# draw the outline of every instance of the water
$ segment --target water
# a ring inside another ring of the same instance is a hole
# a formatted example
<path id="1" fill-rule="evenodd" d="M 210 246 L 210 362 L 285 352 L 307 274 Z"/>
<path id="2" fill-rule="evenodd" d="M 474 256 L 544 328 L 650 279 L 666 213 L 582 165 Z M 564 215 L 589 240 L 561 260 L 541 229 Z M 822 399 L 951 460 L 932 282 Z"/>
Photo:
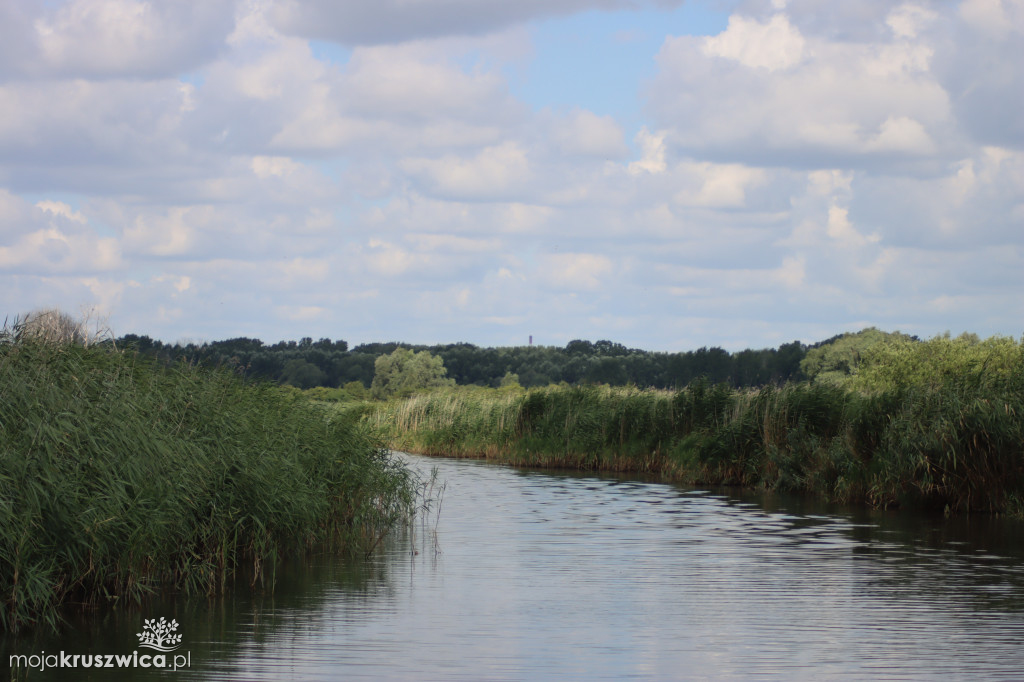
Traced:
<path id="1" fill-rule="evenodd" d="M 951 520 L 907 512 L 879 512 L 823 506 L 794 499 L 691 489 L 635 479 L 528 472 L 476 462 L 409 458 L 418 469 L 437 467 L 445 486 L 439 512 L 421 517 L 409 531 L 393 535 L 369 561 L 340 562 L 326 555 L 289 563 L 274 594 L 238 590 L 226 600 L 152 603 L 146 611 L 85 615 L 61 636 L 4 642 L 0 655 L 52 652 L 129 654 L 136 650 L 143 617 L 176 617 L 191 666 L 177 671 L 132 669 L 17 671 L 16 679 L 136 679 L 259 680 L 812 679 L 1024 679 L 1024 524 L 985 517 Z"/>

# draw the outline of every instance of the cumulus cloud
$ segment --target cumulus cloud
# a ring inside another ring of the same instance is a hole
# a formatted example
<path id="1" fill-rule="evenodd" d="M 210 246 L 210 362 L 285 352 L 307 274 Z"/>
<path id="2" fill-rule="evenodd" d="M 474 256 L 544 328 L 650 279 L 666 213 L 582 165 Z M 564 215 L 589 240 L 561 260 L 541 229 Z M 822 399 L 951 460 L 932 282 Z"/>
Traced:
<path id="1" fill-rule="evenodd" d="M 575 110 L 567 116 L 558 118 L 552 123 L 551 143 L 561 154 L 572 156 L 592 157 L 606 159 L 620 159 L 626 156 L 628 152 L 621 127 L 611 116 L 599 116 L 587 110 Z"/>
<path id="2" fill-rule="evenodd" d="M 131 164 L 152 163 L 152 154 L 159 154 L 167 161 L 176 161 L 182 144 L 174 138 L 187 111 L 189 88 L 176 81 L 160 81 L 137 83 L 122 81 L 92 81 L 79 79 L 71 81 L 15 82 L 0 85 L 0 107 L 6 114 L 0 118 L 0 157 L 9 162 L 17 160 L 30 167 L 38 165 Z"/>
<path id="3" fill-rule="evenodd" d="M 747 189 L 763 183 L 768 176 L 764 170 L 737 164 L 716 164 L 708 162 L 686 162 L 679 165 L 676 173 L 677 177 L 684 176 L 690 181 L 672 197 L 676 202 L 683 205 L 713 207 L 746 207 Z"/>
<path id="4" fill-rule="evenodd" d="M 967 0 L 960 5 L 959 10 L 960 17 L 972 28 L 997 39 L 1005 39 L 1013 33 L 1020 33 L 1024 27 L 1024 9 L 1019 2 L 1012 0 Z"/>
<path id="5" fill-rule="evenodd" d="M 44 200 L 29 208 L 22 200 L 0 191 L 0 225 L 8 226 L 0 232 L 4 237 L 0 243 L 0 269 L 8 273 L 58 275 L 77 275 L 101 273 L 122 268 L 123 264 L 120 244 L 116 239 L 99 235 L 84 215 L 62 201 Z"/>
<path id="6" fill-rule="evenodd" d="M 155 3 L 136 0 L 71 0 L 56 5 L 44 4 L 42 12 L 34 16 L 26 3 L 6 3 L 0 15 L 3 19 L 0 35 L 13 46 L 0 53 L 5 58 L 0 63 L 0 74 L 71 78 L 176 77 L 179 73 L 194 70 L 211 60 L 222 50 L 224 40 L 234 23 L 234 3 L 229 0 L 186 0 L 170 3 Z"/>
<path id="7" fill-rule="evenodd" d="M 636 134 L 636 141 L 642 151 L 641 159 L 629 163 L 628 169 L 631 174 L 650 173 L 655 174 L 664 172 L 666 168 L 664 143 L 665 139 L 665 133 L 651 133 L 644 127 Z"/>
<path id="8" fill-rule="evenodd" d="M 386 46 L 357 48 L 343 68 L 329 68 L 314 58 L 305 42 L 285 41 L 273 48 L 274 58 L 264 57 L 259 64 L 245 63 L 218 68 L 216 78 L 230 89 L 234 83 L 249 83 L 249 96 L 265 100 L 268 108 L 277 113 L 267 143 L 270 149 L 292 153 L 317 154 L 344 152 L 372 155 L 383 151 L 407 153 L 417 148 L 437 149 L 468 148 L 501 142 L 502 127 L 520 120 L 522 107 L 509 97 L 504 82 L 494 71 L 467 73 L 445 51 L 414 46 Z M 293 68 L 281 68 L 282 62 L 295 64 Z"/>
<path id="9" fill-rule="evenodd" d="M 447 156 L 435 159 L 415 158 L 403 160 L 400 167 L 423 184 L 432 195 L 458 199 L 472 199 L 497 198 L 515 196 L 530 179 L 530 164 L 525 151 L 516 142 L 506 142 L 499 145 L 482 149 L 479 153 L 468 159 L 454 156 Z"/>
<path id="10" fill-rule="evenodd" d="M 782 14 L 776 14 L 767 23 L 760 23 L 756 20 L 737 15 L 731 17 L 726 31 L 716 36 L 706 38 L 703 42 L 702 48 L 705 55 L 724 58 L 738 63 L 749 68 L 775 71 L 793 67 L 801 61 L 804 52 L 805 40 L 801 33 L 790 24 L 786 16 Z"/>
<path id="11" fill-rule="evenodd" d="M 868 25 L 875 30 L 853 31 L 857 39 L 835 40 L 833 26 L 822 27 L 808 17 L 812 10 L 798 11 L 807 1 L 765 17 L 733 15 L 726 30 L 717 36 L 668 38 L 657 59 L 661 70 L 650 92 L 651 110 L 676 144 L 711 156 L 827 167 L 838 163 L 859 165 L 952 157 L 964 151 L 964 126 L 958 121 L 946 74 L 935 65 L 960 57 L 959 45 L 949 42 L 952 18 L 915 5 L 867 4 L 849 26 Z"/>
<path id="12" fill-rule="evenodd" d="M 613 261 L 608 257 L 600 254 L 586 253 L 566 253 L 544 255 L 539 274 L 557 288 L 571 291 L 596 290 L 608 287 L 608 278 L 613 272 Z"/>

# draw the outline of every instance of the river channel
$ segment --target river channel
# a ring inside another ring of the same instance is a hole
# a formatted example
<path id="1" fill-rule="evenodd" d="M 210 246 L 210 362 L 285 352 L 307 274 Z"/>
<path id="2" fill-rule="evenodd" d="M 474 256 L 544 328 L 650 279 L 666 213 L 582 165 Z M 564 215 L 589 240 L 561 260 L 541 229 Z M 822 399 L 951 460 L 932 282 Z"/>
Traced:
<path id="1" fill-rule="evenodd" d="M 174 618 L 183 640 L 173 655 L 189 657 L 179 670 L 149 668 L 12 670 L 11 679 L 338 680 L 625 680 L 1024 679 L 1024 523 L 981 515 L 951 519 L 908 511 L 879 511 L 823 505 L 795 498 L 683 487 L 633 478 L 529 471 L 468 460 L 428 459 L 404 455 L 417 470 L 437 469 L 440 503 L 405 530 L 391 535 L 368 560 L 342 561 L 323 555 L 286 563 L 273 594 L 237 589 L 224 599 L 157 602 L 146 606 L 147 613 L 129 610 L 75 617 L 64 634 L 3 641 L 3 662 L 12 654 L 142 654 L 138 644 L 144 618 Z"/>

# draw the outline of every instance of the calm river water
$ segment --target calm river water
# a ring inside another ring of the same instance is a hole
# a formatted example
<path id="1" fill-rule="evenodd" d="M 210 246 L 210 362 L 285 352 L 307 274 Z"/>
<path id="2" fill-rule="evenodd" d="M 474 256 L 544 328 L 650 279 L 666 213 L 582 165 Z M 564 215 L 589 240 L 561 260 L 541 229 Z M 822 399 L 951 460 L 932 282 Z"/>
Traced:
<path id="1" fill-rule="evenodd" d="M 2 642 L 3 662 L 12 654 L 144 654 L 138 644 L 144 618 L 175 618 L 183 642 L 173 655 L 188 656 L 189 666 L 176 671 L 137 668 L 103 669 L 12 670 L 12 679 L 338 680 L 739 679 L 1024 679 L 1024 524 L 985 517 L 951 520 L 908 512 L 877 512 L 816 505 L 796 499 L 691 489 L 634 479 L 524 471 L 482 462 L 408 458 L 424 472 L 436 467 L 444 486 L 441 507 L 390 538 L 369 561 L 342 562 L 323 556 L 288 565 L 274 595 L 242 593 L 214 602 L 167 602 L 148 605 L 146 611 L 82 617 L 62 636 Z"/>

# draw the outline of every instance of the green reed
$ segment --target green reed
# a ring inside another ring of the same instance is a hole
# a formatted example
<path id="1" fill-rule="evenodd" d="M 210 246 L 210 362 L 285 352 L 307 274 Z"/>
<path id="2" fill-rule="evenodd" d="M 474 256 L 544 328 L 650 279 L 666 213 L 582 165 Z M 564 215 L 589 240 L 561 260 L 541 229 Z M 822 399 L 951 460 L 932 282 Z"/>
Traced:
<path id="1" fill-rule="evenodd" d="M 272 580 L 275 561 L 286 553 L 328 541 L 353 552 L 372 546 L 388 528 L 413 510 L 415 482 L 359 421 L 359 414 L 339 414 L 272 385 L 249 385 L 230 373 L 183 366 L 165 369 L 127 353 L 104 347 L 56 344 L 0 338 L 0 630 L 38 622 L 55 625 L 60 605 L 134 602 L 156 589 L 173 589 L 195 594 L 220 591 L 238 567 L 251 566 L 256 580 Z"/>
<path id="2" fill-rule="evenodd" d="M 742 485 L 816 494 L 832 500 L 888 506 L 907 504 L 945 508 L 951 511 L 1023 512 L 1024 488 L 1024 379 L 1009 381 L 1005 373 L 988 383 L 973 375 L 958 375 L 924 385 L 894 385 L 869 393 L 846 385 L 803 383 L 743 391 L 699 381 L 678 392 L 585 386 L 555 386 L 525 391 L 445 390 L 384 404 L 367 413 L 366 420 L 384 433 L 394 447 L 427 454 L 486 457 L 517 464 L 607 470 L 659 472 L 689 483 Z"/>

